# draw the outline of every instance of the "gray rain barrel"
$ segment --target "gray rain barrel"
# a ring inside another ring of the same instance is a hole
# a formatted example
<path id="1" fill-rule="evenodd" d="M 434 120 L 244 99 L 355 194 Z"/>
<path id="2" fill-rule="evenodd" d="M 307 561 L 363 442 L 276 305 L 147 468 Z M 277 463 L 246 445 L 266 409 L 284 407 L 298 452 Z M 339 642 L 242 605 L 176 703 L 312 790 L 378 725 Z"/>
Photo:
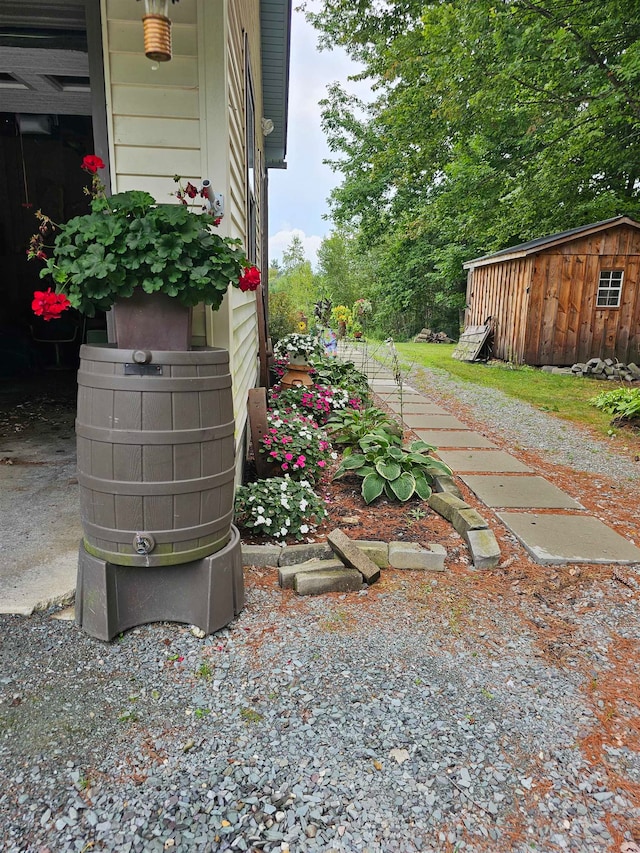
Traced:
<path id="1" fill-rule="evenodd" d="M 227 350 L 216 348 L 203 348 L 190 351 L 135 351 L 85 345 L 80 350 L 76 431 L 81 514 L 86 552 L 113 564 L 125 566 L 170 566 L 202 559 L 224 548 L 230 539 L 234 496 L 235 448 L 232 394 Z"/>

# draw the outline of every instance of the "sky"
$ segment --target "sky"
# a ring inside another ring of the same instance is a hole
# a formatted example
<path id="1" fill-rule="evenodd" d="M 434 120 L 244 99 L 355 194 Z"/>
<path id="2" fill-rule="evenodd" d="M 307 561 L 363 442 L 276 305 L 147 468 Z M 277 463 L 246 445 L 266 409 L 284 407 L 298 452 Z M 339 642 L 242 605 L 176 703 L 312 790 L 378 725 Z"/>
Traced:
<path id="1" fill-rule="evenodd" d="M 315 267 L 317 251 L 322 239 L 331 232 L 331 223 L 321 217 L 328 212 L 327 199 L 332 188 L 340 182 L 340 176 L 322 161 L 331 155 L 321 125 L 321 111 L 318 102 L 327 95 L 327 86 L 337 80 L 346 86 L 350 92 L 366 95 L 363 84 L 347 84 L 347 77 L 357 71 L 357 67 L 341 49 L 319 52 L 317 48 L 318 33 L 306 22 L 302 13 L 294 10 L 292 23 L 287 160 L 287 170 L 272 169 L 269 173 L 269 260 L 280 259 L 295 233 L 301 238 L 307 257 Z"/>

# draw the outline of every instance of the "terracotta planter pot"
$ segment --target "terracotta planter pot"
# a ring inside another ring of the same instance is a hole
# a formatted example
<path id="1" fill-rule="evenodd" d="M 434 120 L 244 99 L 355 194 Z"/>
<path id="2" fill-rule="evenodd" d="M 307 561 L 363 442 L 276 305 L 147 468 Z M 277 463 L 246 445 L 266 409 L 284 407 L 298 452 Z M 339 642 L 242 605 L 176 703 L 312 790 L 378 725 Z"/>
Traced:
<path id="1" fill-rule="evenodd" d="M 162 293 L 149 294 L 140 289 L 136 289 L 131 297 L 117 300 L 113 307 L 115 322 L 115 332 L 118 349 L 173 351 L 186 351 L 190 349 L 191 337 L 191 308 L 185 306 L 175 298 Z"/>
<path id="2" fill-rule="evenodd" d="M 313 381 L 308 372 L 312 369 L 306 360 L 300 357 L 292 357 L 289 362 L 285 373 L 282 378 L 281 382 L 282 388 L 288 388 L 313 385 Z"/>

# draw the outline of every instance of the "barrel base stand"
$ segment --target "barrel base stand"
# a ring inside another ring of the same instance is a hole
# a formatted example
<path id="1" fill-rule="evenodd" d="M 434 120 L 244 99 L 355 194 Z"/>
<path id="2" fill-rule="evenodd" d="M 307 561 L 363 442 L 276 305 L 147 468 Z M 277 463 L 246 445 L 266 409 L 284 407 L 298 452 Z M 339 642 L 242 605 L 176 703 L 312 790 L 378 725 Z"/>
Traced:
<path id="1" fill-rule="evenodd" d="M 153 567 L 136 567 L 117 565 L 90 555 L 80 543 L 76 595 L 76 621 L 83 630 L 100 640 L 109 641 L 122 631 L 145 623 L 171 621 L 195 625 L 208 634 L 227 626 L 244 607 L 244 589 L 240 538 L 237 528 L 231 524 L 231 539 L 223 549 L 205 558 L 180 565 Z"/>

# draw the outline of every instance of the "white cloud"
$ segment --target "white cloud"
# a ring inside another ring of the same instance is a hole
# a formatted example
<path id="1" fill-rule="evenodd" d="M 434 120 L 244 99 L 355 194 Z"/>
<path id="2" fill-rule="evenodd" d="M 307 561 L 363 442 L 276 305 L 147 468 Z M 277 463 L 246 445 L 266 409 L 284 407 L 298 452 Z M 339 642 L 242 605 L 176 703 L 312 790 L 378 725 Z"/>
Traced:
<path id="1" fill-rule="evenodd" d="M 317 263 L 317 253 L 324 236 L 312 235 L 307 236 L 304 231 L 298 228 L 280 230 L 269 238 L 269 258 L 271 262 L 276 259 L 280 260 L 284 250 L 288 249 L 294 236 L 300 237 L 305 253 L 305 257 L 311 262 L 312 267 L 315 267 Z"/>

